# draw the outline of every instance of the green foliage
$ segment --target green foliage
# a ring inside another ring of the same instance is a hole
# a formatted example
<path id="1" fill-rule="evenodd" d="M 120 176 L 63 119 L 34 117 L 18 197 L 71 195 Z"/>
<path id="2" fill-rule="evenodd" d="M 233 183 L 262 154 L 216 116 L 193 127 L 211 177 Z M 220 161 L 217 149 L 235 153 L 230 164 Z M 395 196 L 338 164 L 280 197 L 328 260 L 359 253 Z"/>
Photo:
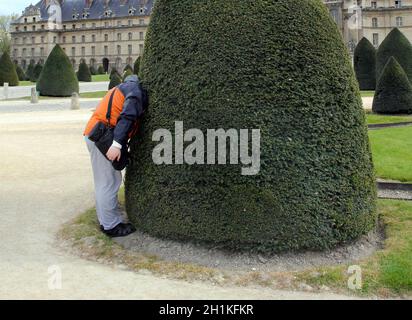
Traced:
<path id="1" fill-rule="evenodd" d="M 133 69 L 134 74 L 138 75 L 139 73 L 141 61 L 141 57 L 139 56 L 136 60 L 134 64 L 134 71 Z"/>
<path id="2" fill-rule="evenodd" d="M 130 71 L 133 73 L 134 70 L 133 69 L 130 65 L 126 65 L 126 66 L 123 71 L 123 72 Z"/>
<path id="3" fill-rule="evenodd" d="M 26 79 L 26 75 L 24 71 L 19 65 L 15 64 L 16 71 L 18 76 L 19 81 L 25 81 Z"/>
<path id="4" fill-rule="evenodd" d="M 140 134 L 131 143 L 132 162 L 126 173 L 126 205 L 129 215 L 140 229 L 153 235 L 187 241 L 206 242 L 226 248 L 267 252 L 330 248 L 355 239 L 373 229 L 376 223 L 376 187 L 364 113 L 357 83 L 350 60 L 339 30 L 321 1 L 306 0 L 250 1 L 226 0 L 217 4 L 212 0 L 158 0 L 153 13 L 140 72 L 144 85 L 149 91 L 151 104 L 142 124 Z M 197 128 L 206 134 L 207 129 L 261 129 L 261 172 L 255 176 L 241 176 L 240 165 L 154 165 L 152 158 L 153 149 L 159 143 L 151 141 L 154 131 L 162 127 L 173 132 L 176 120 L 183 121 L 186 129 Z"/>
<path id="5" fill-rule="evenodd" d="M 357 46 L 354 53 L 354 65 L 355 71 L 359 84 L 360 90 L 375 90 L 376 84 L 376 50 L 367 38 L 363 37 Z"/>
<path id="6" fill-rule="evenodd" d="M 412 113 L 412 87 L 404 70 L 394 57 L 391 57 L 388 62 L 378 83 L 372 108 L 373 112 L 383 114 Z"/>
<path id="7" fill-rule="evenodd" d="M 27 68 L 26 73 L 26 79 L 30 81 L 31 81 L 32 78 L 34 78 L 34 71 L 35 65 L 34 61 L 31 61 Z"/>
<path id="8" fill-rule="evenodd" d="M 89 68 L 89 71 L 91 75 L 97 75 L 97 71 L 94 66 L 91 65 Z"/>
<path id="9" fill-rule="evenodd" d="M 120 79 L 121 77 L 121 76 L 119 72 L 118 72 L 116 68 L 113 67 L 111 70 L 110 75 L 109 79 L 110 77 L 110 79 L 115 75 L 119 76 Z"/>
<path id="10" fill-rule="evenodd" d="M 30 81 L 32 82 L 36 82 L 40 76 L 41 72 L 42 72 L 43 66 L 39 61 L 35 66 L 31 75 Z"/>
<path id="11" fill-rule="evenodd" d="M 124 82 L 127 77 L 131 75 L 133 75 L 133 70 L 131 69 L 126 69 L 123 74 L 122 77 L 122 81 Z"/>
<path id="12" fill-rule="evenodd" d="M 394 28 L 388 35 L 382 43 L 379 48 L 377 54 L 377 60 L 376 64 L 377 68 L 376 75 L 378 81 L 389 59 L 393 56 L 398 62 L 402 67 L 407 75 L 410 82 L 412 82 L 412 46 L 409 41 L 398 28 Z"/>
<path id="13" fill-rule="evenodd" d="M 43 70 L 37 82 L 37 91 L 39 91 L 41 96 L 55 96 L 62 97 L 71 96 L 75 92 L 79 93 L 79 84 L 71 62 L 59 45 L 56 45 L 50 54 L 43 68 Z"/>
<path id="14" fill-rule="evenodd" d="M 110 90 L 111 89 L 121 84 L 122 82 L 122 80 L 120 76 L 116 73 L 115 73 L 110 77 L 110 81 L 108 89 Z"/>
<path id="15" fill-rule="evenodd" d="M 77 77 L 79 81 L 87 82 L 91 82 L 92 80 L 92 75 L 89 68 L 85 62 L 83 61 L 82 61 L 79 66 L 78 72 L 77 73 Z"/>
<path id="16" fill-rule="evenodd" d="M 12 61 L 8 52 L 4 52 L 2 56 L 0 58 L 0 86 L 4 86 L 4 83 L 8 83 L 10 87 L 11 86 L 18 86 L 19 82 L 19 79 L 16 70 L 15 65 Z"/>
<path id="17" fill-rule="evenodd" d="M 101 64 L 98 68 L 97 73 L 101 75 L 101 74 L 105 74 L 105 71 L 103 66 Z"/>

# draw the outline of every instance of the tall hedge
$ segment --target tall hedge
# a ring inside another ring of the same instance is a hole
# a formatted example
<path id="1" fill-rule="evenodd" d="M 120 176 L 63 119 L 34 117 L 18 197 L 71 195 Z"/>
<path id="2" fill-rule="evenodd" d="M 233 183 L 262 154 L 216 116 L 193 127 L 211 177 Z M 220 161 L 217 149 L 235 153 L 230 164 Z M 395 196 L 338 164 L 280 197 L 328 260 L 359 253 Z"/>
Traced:
<path id="1" fill-rule="evenodd" d="M 387 36 L 380 46 L 377 53 L 377 70 L 376 75 L 378 80 L 382 73 L 384 68 L 388 62 L 389 58 L 393 56 L 403 68 L 407 75 L 410 82 L 412 82 L 412 45 L 406 37 L 398 28 L 394 28 Z"/>
<path id="2" fill-rule="evenodd" d="M 359 85 L 361 90 L 375 90 L 376 86 L 376 50 L 375 48 L 368 39 L 364 37 L 358 44 L 355 50 L 354 55 L 354 65 L 355 71 Z"/>
<path id="3" fill-rule="evenodd" d="M 26 79 L 26 75 L 23 69 L 17 64 L 15 64 L 16 71 L 18 76 L 19 81 L 25 81 Z"/>
<path id="4" fill-rule="evenodd" d="M 187 241 L 204 242 L 226 248 L 267 252 L 329 248 L 357 238 L 376 226 L 376 187 L 364 113 L 358 87 L 350 59 L 339 31 L 323 3 L 317 0 L 248 1 L 228 0 L 217 3 L 213 0 L 157 0 L 153 13 L 140 73 L 145 87 L 149 90 L 151 104 L 142 124 L 140 133 L 131 143 L 132 162 L 126 173 L 126 204 L 129 215 L 140 229 L 155 236 Z M 156 129 L 168 129 L 174 135 L 175 121 L 183 121 L 185 129 L 196 128 L 206 134 L 208 129 L 261 129 L 261 169 L 259 175 L 241 176 L 241 165 L 155 165 L 152 159 L 153 150 L 159 143 L 151 140 Z"/>
<path id="5" fill-rule="evenodd" d="M 387 114 L 412 113 L 412 87 L 404 70 L 394 57 L 391 57 L 388 62 L 378 83 L 373 104 L 373 112 L 383 114 Z"/>
<path id="6" fill-rule="evenodd" d="M 15 66 L 15 65 L 12 61 L 8 52 L 6 50 L 0 58 L 0 86 L 4 86 L 4 83 L 8 83 L 10 87 L 11 86 L 17 86 L 19 85 L 19 81 Z"/>
<path id="7" fill-rule="evenodd" d="M 87 82 L 91 82 L 92 80 L 92 76 L 89 68 L 85 62 L 83 61 L 82 61 L 79 66 L 79 68 L 77 73 L 77 77 L 79 81 Z"/>
<path id="8" fill-rule="evenodd" d="M 43 70 L 37 82 L 37 91 L 39 91 L 41 96 L 55 96 L 62 97 L 71 96 L 75 92 L 79 93 L 79 84 L 71 62 L 65 53 L 58 44 L 53 48 L 44 65 Z"/>
<path id="9" fill-rule="evenodd" d="M 136 60 L 134 64 L 133 73 L 137 75 L 139 74 L 141 59 L 140 55 Z"/>

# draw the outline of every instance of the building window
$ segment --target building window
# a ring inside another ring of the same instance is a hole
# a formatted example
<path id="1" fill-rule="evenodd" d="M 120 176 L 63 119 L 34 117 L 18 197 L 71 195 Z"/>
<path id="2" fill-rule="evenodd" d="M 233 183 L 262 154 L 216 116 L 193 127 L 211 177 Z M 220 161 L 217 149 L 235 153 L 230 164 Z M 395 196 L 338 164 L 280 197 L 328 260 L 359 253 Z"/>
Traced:
<path id="1" fill-rule="evenodd" d="M 31 56 L 34 57 L 35 53 L 35 49 L 33 48 L 31 48 Z"/>
<path id="2" fill-rule="evenodd" d="M 32 19 L 34 23 L 36 22 L 36 18 L 34 16 L 33 19 Z"/>
<path id="3" fill-rule="evenodd" d="M 107 57 L 108 53 L 108 46 L 104 46 L 104 55 L 106 55 Z"/>
<path id="4" fill-rule="evenodd" d="M 401 17 L 396 17 L 396 26 L 398 27 L 402 27 L 403 25 L 403 18 Z"/>
<path id="5" fill-rule="evenodd" d="M 41 43 L 44 43 L 44 36 L 41 36 Z"/>
<path id="6" fill-rule="evenodd" d="M 107 22 L 104 23 L 105 28 L 108 28 L 109 27 L 109 23 Z"/>
<path id="7" fill-rule="evenodd" d="M 96 28 L 96 23 L 92 23 L 92 28 Z"/>
<path id="8" fill-rule="evenodd" d="M 66 43 L 66 36 L 63 36 L 62 41 L 64 43 Z"/>
<path id="9" fill-rule="evenodd" d="M 76 25 L 74 23 L 72 26 L 73 31 L 75 28 L 76 30 Z"/>
<path id="10" fill-rule="evenodd" d="M 27 23 L 28 19 L 27 21 L 27 18 L 24 18 L 24 23 Z"/>
<path id="11" fill-rule="evenodd" d="M 94 43 L 96 39 L 96 37 L 93 33 L 92 38 L 92 42 Z"/>
<path id="12" fill-rule="evenodd" d="M 140 25 L 144 25 L 145 21 L 144 19 L 139 19 L 139 23 Z"/>
<path id="13" fill-rule="evenodd" d="M 26 57 L 26 48 L 23 48 L 22 53 L 22 57 Z"/>
<path id="14" fill-rule="evenodd" d="M 117 26 L 120 27 L 122 26 L 122 21 L 117 21 Z"/>
<path id="15" fill-rule="evenodd" d="M 117 40 L 120 41 L 122 40 L 122 35 L 123 34 L 119 33 L 117 35 Z"/>
<path id="16" fill-rule="evenodd" d="M 133 24 L 132 20 L 128 20 L 128 26 L 132 26 Z"/>
<path id="17" fill-rule="evenodd" d="M 140 32 L 139 34 L 139 38 L 140 40 L 144 40 L 144 32 Z"/>
<path id="18" fill-rule="evenodd" d="M 92 56 L 95 56 L 95 46 L 92 46 L 91 49 Z"/>
<path id="19" fill-rule="evenodd" d="M 27 31 L 27 26 L 24 26 L 24 31 Z"/>
<path id="20" fill-rule="evenodd" d="M 82 26 L 83 30 L 84 29 L 86 28 L 86 24 L 83 23 Z"/>
<path id="21" fill-rule="evenodd" d="M 82 35 L 82 43 L 85 43 L 86 42 L 86 38 L 85 35 Z"/>
<path id="22" fill-rule="evenodd" d="M 132 45 L 128 45 L 128 55 L 132 55 Z"/>
<path id="23" fill-rule="evenodd" d="M 108 39 L 108 34 L 105 34 L 104 37 L 104 39 L 107 43 Z"/>
<path id="24" fill-rule="evenodd" d="M 128 33 L 128 39 L 129 41 L 132 40 L 132 33 Z"/>
<path id="25" fill-rule="evenodd" d="M 120 55 L 121 55 L 121 47 L 119 44 L 117 47 L 117 54 Z"/>
<path id="26" fill-rule="evenodd" d="M 141 44 L 139 46 L 139 52 L 141 56 L 144 52 L 144 46 L 145 45 Z"/>
<path id="27" fill-rule="evenodd" d="M 82 47 L 81 49 L 81 53 L 83 57 L 86 55 L 86 51 L 85 47 Z"/>
<path id="28" fill-rule="evenodd" d="M 74 47 L 72 47 L 72 56 L 75 56 L 76 54 L 76 48 Z"/>
<path id="29" fill-rule="evenodd" d="M 66 30 L 66 25 L 63 25 L 63 30 Z"/>
<path id="30" fill-rule="evenodd" d="M 17 31 L 19 31 L 19 27 L 15 27 L 15 31 L 19 32 Z"/>
<path id="31" fill-rule="evenodd" d="M 43 25 L 41 25 L 41 29 L 44 30 L 45 28 L 45 26 Z"/>
<path id="32" fill-rule="evenodd" d="M 18 49 L 14 49 L 14 57 L 17 57 L 18 55 Z"/>
<path id="33" fill-rule="evenodd" d="M 57 41 L 57 37 L 55 35 L 53 38 L 53 43 L 56 43 Z"/>
<path id="34" fill-rule="evenodd" d="M 378 18 L 372 18 L 372 26 L 373 28 L 377 28 L 378 26 Z"/>
<path id="35" fill-rule="evenodd" d="M 401 8 L 402 6 L 402 1 L 398 0 L 399 1 L 395 1 L 395 8 Z"/>
<path id="36" fill-rule="evenodd" d="M 24 45 L 25 43 L 26 45 L 26 37 L 23 37 L 23 41 L 22 39 Z"/>
<path id="37" fill-rule="evenodd" d="M 32 44 L 35 44 L 35 37 L 32 37 L 31 40 Z"/>
<path id="38" fill-rule="evenodd" d="M 372 1 L 371 3 L 371 7 L 374 9 L 378 8 L 377 7 L 377 2 L 376 1 Z"/>
<path id="39" fill-rule="evenodd" d="M 41 57 L 44 57 L 44 48 L 42 48 L 44 47 L 40 48 L 40 53 Z"/>
<path id="40" fill-rule="evenodd" d="M 378 33 L 374 33 L 373 36 L 373 45 L 376 47 L 380 46 L 379 45 L 379 35 Z"/>
<path id="41" fill-rule="evenodd" d="M 76 43 L 76 37 L 74 36 L 72 36 L 72 43 Z"/>
<path id="42" fill-rule="evenodd" d="M 32 30 L 35 31 L 36 30 L 36 26 L 32 26 Z"/>

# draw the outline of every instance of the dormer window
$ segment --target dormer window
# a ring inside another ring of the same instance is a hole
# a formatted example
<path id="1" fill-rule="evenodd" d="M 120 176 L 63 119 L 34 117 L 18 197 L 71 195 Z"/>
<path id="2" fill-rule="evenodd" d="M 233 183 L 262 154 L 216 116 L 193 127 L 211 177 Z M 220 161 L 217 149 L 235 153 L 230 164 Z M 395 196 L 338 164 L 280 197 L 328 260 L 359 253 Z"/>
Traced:
<path id="1" fill-rule="evenodd" d="M 141 8 L 140 8 L 139 12 L 141 13 L 139 14 L 144 14 L 146 10 L 147 9 L 143 7 Z"/>
<path id="2" fill-rule="evenodd" d="M 135 14 L 136 10 L 135 8 L 131 7 L 130 9 L 129 7 L 128 13 L 130 16 Z"/>
<path id="3" fill-rule="evenodd" d="M 107 10 L 104 12 L 104 16 L 106 17 L 110 17 L 112 15 L 112 11 L 111 10 Z"/>
<path id="4" fill-rule="evenodd" d="M 88 13 L 90 12 L 85 12 L 82 14 L 82 18 L 84 19 L 88 18 L 90 14 Z"/>

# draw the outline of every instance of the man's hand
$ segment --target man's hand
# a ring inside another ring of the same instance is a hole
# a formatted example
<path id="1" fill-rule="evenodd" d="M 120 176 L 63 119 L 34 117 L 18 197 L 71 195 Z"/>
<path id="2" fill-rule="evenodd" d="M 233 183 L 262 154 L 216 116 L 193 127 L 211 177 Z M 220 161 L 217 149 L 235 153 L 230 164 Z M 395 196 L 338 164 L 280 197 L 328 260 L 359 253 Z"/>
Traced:
<path id="1" fill-rule="evenodd" d="M 112 146 L 107 153 L 106 156 L 110 161 L 119 161 L 121 157 L 121 149 L 117 148 Z"/>

